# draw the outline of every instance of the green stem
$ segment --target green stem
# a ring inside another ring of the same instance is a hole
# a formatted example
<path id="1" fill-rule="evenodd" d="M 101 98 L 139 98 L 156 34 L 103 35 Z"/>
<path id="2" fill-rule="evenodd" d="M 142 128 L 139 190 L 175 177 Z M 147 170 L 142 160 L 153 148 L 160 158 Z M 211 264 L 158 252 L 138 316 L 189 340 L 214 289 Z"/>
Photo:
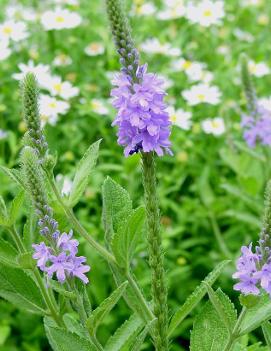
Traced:
<path id="1" fill-rule="evenodd" d="M 167 294 L 167 290 L 164 267 L 164 257 L 162 247 L 162 241 L 160 227 L 160 218 L 156 188 L 155 162 L 153 153 L 142 153 L 143 167 L 143 182 L 145 193 L 145 200 L 147 216 L 148 232 L 149 261 L 151 272 L 151 278 L 152 294 L 154 309 L 154 314 L 157 319 L 155 326 L 155 336 L 154 343 L 157 351 L 167 351 L 169 346 L 168 343 L 168 317 Z"/>
<path id="2" fill-rule="evenodd" d="M 243 307 L 243 308 L 234 327 L 232 332 L 224 349 L 222 350 L 225 351 L 231 351 L 232 347 L 234 344 L 234 343 L 239 336 L 240 328 L 242 322 L 245 316 L 247 311 L 246 307 Z"/>
<path id="3" fill-rule="evenodd" d="M 116 261 L 114 256 L 93 239 L 84 228 L 80 223 L 70 208 L 67 207 L 63 201 L 54 181 L 53 175 L 46 171 L 47 178 L 52 189 L 58 201 L 66 215 L 67 218 L 80 235 L 86 239 L 89 244 L 97 250 L 104 259 L 108 261 L 108 263 L 119 269 L 123 273 L 121 268 L 118 265 Z M 136 282 L 130 274 L 126 272 L 125 275 L 126 279 L 130 282 L 131 287 L 137 297 L 138 300 L 145 312 L 145 316 L 144 320 L 153 320 L 154 316 Z"/>
<path id="4" fill-rule="evenodd" d="M 51 315 L 58 325 L 62 326 L 63 324 L 62 317 L 59 315 L 58 311 L 58 307 L 54 297 L 53 294 L 50 294 L 50 290 L 47 289 L 43 280 L 40 273 L 36 267 L 32 270 L 32 271 L 36 281 L 39 287 L 44 301 L 46 305 L 49 310 Z M 14 226 L 9 228 L 9 232 L 11 233 L 12 237 L 16 244 L 20 253 L 27 253 L 27 250 L 19 234 Z"/>
<path id="5" fill-rule="evenodd" d="M 224 258 L 228 259 L 232 259 L 232 255 L 227 247 L 227 246 L 224 240 L 221 232 L 216 219 L 212 211 L 208 211 L 208 215 L 210 220 L 213 231 L 215 237 L 220 250 L 224 257 Z"/>

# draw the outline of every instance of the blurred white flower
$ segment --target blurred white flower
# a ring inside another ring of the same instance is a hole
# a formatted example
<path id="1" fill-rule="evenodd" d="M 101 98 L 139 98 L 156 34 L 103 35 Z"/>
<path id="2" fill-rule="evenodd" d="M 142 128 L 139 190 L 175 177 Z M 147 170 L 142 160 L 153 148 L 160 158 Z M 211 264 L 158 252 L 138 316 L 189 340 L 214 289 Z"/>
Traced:
<path id="1" fill-rule="evenodd" d="M 109 110 L 105 103 L 103 101 L 96 99 L 92 99 L 90 103 L 91 107 L 92 110 L 96 113 L 101 115 L 105 115 L 109 113 Z"/>
<path id="2" fill-rule="evenodd" d="M 38 13 L 34 11 L 35 10 L 29 7 L 29 8 L 18 3 L 19 4 L 14 3 L 16 4 L 11 4 L 7 6 L 5 10 L 6 14 L 6 17 L 9 19 L 17 21 L 17 20 L 34 21 L 38 19 Z"/>
<path id="3" fill-rule="evenodd" d="M 179 48 L 171 47 L 172 46 L 168 43 L 163 44 L 159 42 L 160 41 L 156 38 L 150 38 L 141 44 L 141 50 L 146 53 L 153 54 L 162 54 L 166 56 L 173 56 L 173 57 L 181 55 L 181 51 Z"/>
<path id="4" fill-rule="evenodd" d="M 266 97 L 258 99 L 258 103 L 267 110 L 271 112 L 271 97 Z"/>
<path id="5" fill-rule="evenodd" d="M 248 68 L 250 73 L 255 76 L 258 77 L 262 77 L 266 75 L 270 74 L 270 68 L 265 64 L 267 63 L 261 62 L 257 63 L 251 60 L 250 60 L 248 64 Z"/>
<path id="6" fill-rule="evenodd" d="M 251 43 L 254 41 L 254 37 L 251 33 L 244 31 L 239 28 L 235 28 L 233 31 L 233 33 L 236 37 L 237 38 L 243 41 L 245 41 Z"/>
<path id="7" fill-rule="evenodd" d="M 39 64 L 35 66 L 34 62 L 31 59 L 27 64 L 21 63 L 18 66 L 20 70 L 20 73 L 15 73 L 11 76 L 15 79 L 19 81 L 23 79 L 26 74 L 30 72 L 34 74 L 38 82 L 38 83 L 41 87 L 45 87 L 47 83 L 51 78 L 49 65 Z"/>
<path id="8" fill-rule="evenodd" d="M 226 45 L 220 45 L 217 49 L 217 51 L 220 55 L 227 56 L 230 54 L 230 48 Z"/>
<path id="9" fill-rule="evenodd" d="M 10 48 L 8 46 L 8 42 L 6 41 L 0 41 L 0 61 L 7 59 L 11 54 L 12 52 Z"/>
<path id="10" fill-rule="evenodd" d="M 61 187 L 61 195 L 64 196 L 68 196 L 70 194 L 72 187 L 73 182 L 67 177 L 63 176 L 62 174 L 58 174 L 56 177 L 57 184 L 58 183 L 59 183 Z"/>
<path id="11" fill-rule="evenodd" d="M 201 26 L 208 27 L 212 25 L 216 25 L 221 24 L 221 20 L 224 16 L 225 15 L 224 10 L 224 3 L 221 1 L 216 1 L 204 0 L 197 4 L 190 4 L 187 6 L 187 10 L 186 17 L 193 23 L 197 23 L 201 25 Z"/>
<path id="12" fill-rule="evenodd" d="M 132 11 L 132 15 L 133 14 L 140 16 L 146 16 L 153 15 L 156 11 L 157 10 L 153 3 L 149 2 L 144 3 L 134 4 Z"/>
<path id="13" fill-rule="evenodd" d="M 53 76 L 52 78 L 47 81 L 45 86 L 44 87 L 54 96 L 59 96 L 64 99 L 67 100 L 76 96 L 80 93 L 78 88 L 73 86 L 70 82 L 66 81 L 62 81 L 61 77 L 57 76 Z"/>
<path id="14" fill-rule="evenodd" d="M 213 105 L 217 105 L 220 101 L 221 93 L 217 86 L 208 86 L 210 85 L 200 83 L 191 87 L 189 90 L 183 90 L 182 95 L 189 105 L 193 106 L 202 103 L 208 103 Z"/>
<path id="15" fill-rule="evenodd" d="M 170 88 L 174 85 L 174 82 L 166 76 L 161 74 L 159 74 L 159 78 L 163 80 L 163 88 L 166 90 Z"/>
<path id="16" fill-rule="evenodd" d="M 223 119 L 219 117 L 217 117 L 212 119 L 210 118 L 209 118 L 203 121 L 201 125 L 203 130 L 206 134 L 211 134 L 217 136 L 224 134 L 225 130 L 225 124 Z"/>
<path id="17" fill-rule="evenodd" d="M 2 129 L 0 129 L 0 140 L 6 139 L 8 135 L 8 132 Z"/>
<path id="18" fill-rule="evenodd" d="M 182 110 L 184 109 L 179 109 L 175 110 L 173 107 L 169 107 L 167 110 L 169 114 L 170 120 L 172 123 L 172 124 L 177 126 L 181 128 L 181 129 L 188 130 L 191 128 L 192 124 L 191 117 L 192 119 L 192 113 L 187 111 Z"/>
<path id="19" fill-rule="evenodd" d="M 57 55 L 53 61 L 53 65 L 59 67 L 67 66 L 71 64 L 72 62 L 72 61 L 71 57 L 65 54 L 60 54 L 58 55 Z"/>
<path id="20" fill-rule="evenodd" d="M 157 16 L 158 19 L 163 20 L 168 20 L 177 18 L 185 16 L 186 12 L 186 7 L 183 0 L 164 0 L 164 9 L 159 12 Z"/>
<path id="21" fill-rule="evenodd" d="M 56 4 L 66 5 L 70 5 L 75 6 L 79 5 L 79 0 L 54 0 Z"/>
<path id="22" fill-rule="evenodd" d="M 18 21 L 8 20 L 0 25 L 0 40 L 3 41 L 8 40 L 12 40 L 16 42 L 26 39 L 29 35 L 26 25 L 24 22 Z"/>
<path id="23" fill-rule="evenodd" d="M 81 16 L 75 12 L 70 11 L 66 9 L 56 8 L 58 9 L 53 10 L 49 10 L 44 12 L 41 17 L 41 22 L 45 30 L 58 30 L 75 28 L 75 27 L 79 26 L 82 20 Z"/>
<path id="24" fill-rule="evenodd" d="M 242 6 L 259 6 L 263 5 L 263 0 L 243 0 L 241 3 Z"/>
<path id="25" fill-rule="evenodd" d="M 43 126 L 47 123 L 52 124 L 50 125 L 55 125 L 58 119 L 58 115 L 61 114 L 66 114 L 71 106 L 66 101 L 58 100 L 54 97 L 42 94 L 40 97 L 39 104 L 39 109 L 41 117 L 41 122 Z"/>
<path id="26" fill-rule="evenodd" d="M 95 56 L 100 55 L 104 53 L 105 49 L 103 45 L 97 42 L 93 42 L 93 43 L 88 44 L 84 51 L 89 56 Z"/>
<path id="27" fill-rule="evenodd" d="M 199 80 L 203 73 L 203 69 L 205 68 L 205 64 L 198 62 L 194 62 L 187 60 L 183 58 L 181 58 L 171 63 L 174 71 L 182 71 L 186 73 L 190 80 L 195 81 Z"/>

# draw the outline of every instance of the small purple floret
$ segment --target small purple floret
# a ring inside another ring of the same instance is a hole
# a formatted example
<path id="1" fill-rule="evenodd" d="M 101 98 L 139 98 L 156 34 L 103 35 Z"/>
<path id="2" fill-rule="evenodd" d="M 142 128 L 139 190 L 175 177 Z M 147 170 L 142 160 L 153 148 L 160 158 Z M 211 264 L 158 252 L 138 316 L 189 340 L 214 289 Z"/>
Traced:
<path id="1" fill-rule="evenodd" d="M 172 154 L 170 148 L 171 144 L 169 140 L 171 123 L 168 114 L 166 110 L 167 106 L 164 102 L 164 98 L 166 94 L 163 88 L 163 80 L 159 79 L 156 74 L 147 73 L 147 65 L 139 66 L 136 75 L 137 82 L 134 82 L 130 76 L 123 72 L 116 76 L 112 83 L 117 87 L 111 90 L 111 96 L 114 98 L 113 105 L 118 111 L 117 116 L 113 124 L 118 126 L 118 144 L 125 147 L 125 156 L 128 156 L 139 151 L 148 152 L 154 151 L 161 157 L 165 152 Z"/>

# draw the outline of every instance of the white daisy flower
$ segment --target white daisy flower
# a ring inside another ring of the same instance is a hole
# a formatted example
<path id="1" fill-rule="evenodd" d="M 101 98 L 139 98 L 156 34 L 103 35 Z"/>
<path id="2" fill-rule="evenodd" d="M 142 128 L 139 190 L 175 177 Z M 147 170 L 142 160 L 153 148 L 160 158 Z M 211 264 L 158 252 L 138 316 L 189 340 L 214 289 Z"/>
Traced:
<path id="1" fill-rule="evenodd" d="M 259 78 L 264 76 L 270 74 L 270 68 L 263 62 L 259 62 L 257 63 L 251 60 L 250 60 L 248 64 L 248 68 L 250 73 L 255 76 Z"/>
<path id="2" fill-rule="evenodd" d="M 244 31 L 239 28 L 235 28 L 233 31 L 233 33 L 236 37 L 237 38 L 240 40 L 245 41 L 251 43 L 254 41 L 254 37 L 251 33 Z"/>
<path id="3" fill-rule="evenodd" d="M 206 65 L 202 63 L 198 62 L 194 62 L 187 60 L 183 58 L 181 58 L 171 63 L 174 71 L 182 71 L 186 73 L 188 77 L 191 81 L 196 81 L 200 80 L 203 74 L 203 71 Z"/>
<path id="4" fill-rule="evenodd" d="M 197 23 L 201 25 L 201 26 L 208 27 L 212 25 L 217 25 L 221 24 L 221 20 L 224 16 L 225 15 L 224 10 L 224 3 L 221 1 L 216 1 L 204 0 L 197 4 L 189 4 L 187 8 L 187 10 L 186 17 L 193 23 Z"/>
<path id="5" fill-rule="evenodd" d="M 30 72 L 34 74 L 38 82 L 38 83 L 41 87 L 45 87 L 48 82 L 51 78 L 49 65 L 39 64 L 35 66 L 34 62 L 31 59 L 27 64 L 21 63 L 18 66 L 20 70 L 20 72 L 19 73 L 15 73 L 11 76 L 16 80 L 21 81 L 27 73 L 31 73 Z"/>
<path id="6" fill-rule="evenodd" d="M 170 56 L 175 57 L 181 55 L 181 51 L 179 48 L 171 47 L 170 43 L 161 44 L 157 38 L 150 38 L 141 44 L 141 50 L 146 53 L 151 54 L 162 54 L 166 56 Z"/>
<path id="7" fill-rule="evenodd" d="M 169 114 L 170 120 L 172 123 L 172 124 L 177 126 L 181 128 L 182 129 L 187 130 L 191 129 L 192 123 L 191 119 L 192 117 L 192 113 L 187 111 L 182 110 L 184 109 L 179 109 L 175 110 L 173 107 L 169 107 L 167 110 Z"/>
<path id="8" fill-rule="evenodd" d="M 159 73 L 159 77 L 163 82 L 163 88 L 166 90 L 172 87 L 174 84 L 173 80 L 169 79 L 167 76 L 160 74 Z"/>
<path id="9" fill-rule="evenodd" d="M 12 40 L 16 42 L 26 39 L 29 35 L 28 31 L 27 33 L 27 28 L 25 23 L 20 21 L 8 20 L 0 25 L 0 39 L 1 41 Z"/>
<path id="10" fill-rule="evenodd" d="M 271 112 L 271 97 L 266 97 L 258 99 L 258 103 L 267 110 Z"/>
<path id="11" fill-rule="evenodd" d="M 62 53 L 62 54 L 57 55 L 53 61 L 53 65 L 58 67 L 62 67 L 70 65 L 72 62 L 72 61 L 71 57 L 67 55 Z"/>
<path id="12" fill-rule="evenodd" d="M 59 96 L 64 99 L 67 100 L 76 96 L 80 93 L 78 88 L 73 86 L 70 82 L 66 81 L 62 81 L 61 77 L 57 76 L 54 76 L 46 82 L 45 88 L 54 96 Z"/>
<path id="13" fill-rule="evenodd" d="M 90 103 L 91 107 L 92 110 L 96 113 L 101 115 L 105 115 L 109 113 L 109 109 L 108 108 L 103 101 L 96 99 L 92 99 Z"/>
<path id="14" fill-rule="evenodd" d="M 47 123 L 52 124 L 50 125 L 55 125 L 58 119 L 58 115 L 61 114 L 66 114 L 70 108 L 70 104 L 65 101 L 59 100 L 58 100 L 54 97 L 42 94 L 40 97 L 39 104 L 39 109 L 41 118 L 41 122 L 43 126 Z"/>
<path id="15" fill-rule="evenodd" d="M 6 17 L 11 20 L 17 21 L 18 20 L 33 21 L 37 20 L 38 16 L 37 12 L 36 12 L 31 8 L 26 7 L 20 4 L 12 4 L 8 6 L 7 6 L 5 10 L 6 13 Z"/>
<path id="16" fill-rule="evenodd" d="M 201 125 L 203 130 L 206 134 L 211 134 L 215 136 L 219 136 L 223 134 L 224 134 L 226 127 L 225 129 L 225 124 L 223 119 L 219 117 L 217 117 L 212 119 L 210 118 L 209 118 L 203 121 Z"/>
<path id="17" fill-rule="evenodd" d="M 189 105 L 193 106 L 202 103 L 208 103 L 213 105 L 217 105 L 220 101 L 221 93 L 217 86 L 208 86 L 210 85 L 200 83 L 191 87 L 190 89 L 186 90 L 185 89 L 182 93 L 183 98 L 187 101 Z"/>
<path id="18" fill-rule="evenodd" d="M 8 46 L 8 42 L 6 41 L 0 41 L 0 61 L 7 59 L 11 54 L 12 52 L 10 48 Z"/>
<path id="19" fill-rule="evenodd" d="M 97 42 L 93 42 L 89 44 L 88 44 L 84 51 L 88 56 L 95 56 L 100 55 L 104 53 L 105 49 L 103 45 Z"/>
<path id="20" fill-rule="evenodd" d="M 161 20 L 167 20 L 179 18 L 185 16 L 186 12 L 186 7 L 183 0 L 164 0 L 164 9 L 158 13 L 157 18 Z"/>
<path id="21" fill-rule="evenodd" d="M 65 9 L 58 8 L 54 10 L 49 10 L 43 13 L 41 17 L 41 22 L 45 30 L 58 30 L 75 28 L 75 27 L 79 26 L 82 21 L 82 19 L 80 15 L 75 12 Z"/>
<path id="22" fill-rule="evenodd" d="M 140 4 L 136 4 L 133 6 L 132 13 L 133 14 L 140 16 L 148 16 L 153 15 L 156 11 L 157 10 L 153 3 L 147 2 L 146 3 Z"/>

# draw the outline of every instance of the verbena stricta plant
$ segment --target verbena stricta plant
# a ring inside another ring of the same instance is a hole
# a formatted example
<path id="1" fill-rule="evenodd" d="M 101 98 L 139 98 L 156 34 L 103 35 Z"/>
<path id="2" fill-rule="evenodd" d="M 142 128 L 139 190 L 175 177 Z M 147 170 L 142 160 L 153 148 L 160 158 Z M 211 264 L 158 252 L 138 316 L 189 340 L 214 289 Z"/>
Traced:
<path id="1" fill-rule="evenodd" d="M 91 351 L 135 351 L 144 350 L 169 351 L 174 338 L 178 336 L 182 323 L 208 293 L 209 299 L 195 318 L 190 343 L 190 351 L 263 351 L 271 348 L 271 326 L 268 321 L 271 317 L 271 255 L 270 251 L 271 205 L 271 184 L 267 185 L 264 217 L 258 245 L 253 249 L 252 243 L 242 247 L 233 278 L 238 280 L 233 289 L 241 293 L 240 300 L 242 310 L 238 317 L 234 305 L 221 289 L 214 291 L 212 286 L 230 261 L 221 261 L 180 307 L 170 310 L 168 303 L 168 285 L 164 263 L 163 234 L 160 225 L 160 215 L 155 166 L 156 159 L 163 163 L 161 156 L 172 155 L 170 139 L 171 126 L 165 100 L 166 93 L 159 75 L 147 72 L 147 63 L 140 63 L 140 56 L 133 40 L 127 17 L 120 0 L 106 0 L 106 7 L 117 52 L 120 57 L 120 73 L 115 77 L 111 94 L 117 115 L 112 125 L 117 127 L 118 143 L 124 150 L 124 157 L 141 157 L 145 205 L 134 208 L 129 193 L 109 177 L 105 179 L 102 188 L 102 223 L 104 231 L 104 244 L 100 243 L 79 221 L 73 210 L 85 192 L 90 176 L 96 165 L 101 141 L 97 141 L 88 148 L 76 167 L 70 193 L 67 197 L 62 195 L 54 175 L 57 158 L 51 152 L 41 122 L 39 107 L 39 90 L 36 78 L 32 73 L 26 74 L 21 84 L 23 118 L 27 127 L 20 156 L 20 166 L 16 169 L 1 168 L 16 184 L 20 190 L 9 208 L 0 197 L 0 224 L 7 232 L 6 240 L 0 238 L 0 296 L 19 308 L 42 316 L 47 337 L 54 351 L 70 351 L 74 350 Z M 246 59 L 242 57 L 242 75 L 250 117 L 244 117 L 245 138 L 251 147 L 258 141 L 269 146 L 269 127 L 267 115 L 259 106 L 247 67 Z M 86 244 L 105 261 L 116 286 L 110 295 L 96 307 L 92 309 L 91 290 L 95 283 L 91 276 L 91 268 L 99 264 L 92 256 L 88 259 L 80 253 Z M 120 299 L 124 300 L 130 312 L 126 319 L 108 339 L 100 338 L 99 329 Z M 142 241 L 147 243 L 150 285 L 142 289 L 138 277 L 134 274 L 132 262 Z M 249 345 L 246 335 L 258 327 L 262 327 L 268 349 L 257 344 Z M 21 210 L 25 214 L 23 228 L 19 222 Z"/>

